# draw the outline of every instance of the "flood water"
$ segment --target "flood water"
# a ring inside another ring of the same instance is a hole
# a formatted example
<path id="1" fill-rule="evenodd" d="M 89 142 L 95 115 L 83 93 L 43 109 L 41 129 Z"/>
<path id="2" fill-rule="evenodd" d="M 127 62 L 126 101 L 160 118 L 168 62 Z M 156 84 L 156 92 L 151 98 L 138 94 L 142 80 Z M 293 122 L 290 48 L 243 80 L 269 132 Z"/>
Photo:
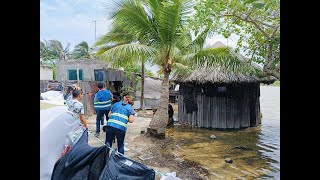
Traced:
<path id="1" fill-rule="evenodd" d="M 172 137 L 174 141 L 180 148 L 175 153 L 179 155 L 179 157 L 196 162 L 208 169 L 210 179 L 234 179 L 238 178 L 243 179 L 280 179 L 280 87 L 261 86 L 261 95 L 260 99 L 261 103 L 262 121 L 261 125 L 259 127 L 243 129 L 245 130 L 222 131 L 206 129 L 180 125 L 168 130 L 168 136 Z M 226 163 L 224 158 L 231 158 L 234 163 Z M 210 135 L 214 135 L 218 138 L 216 140 L 210 139 Z"/>

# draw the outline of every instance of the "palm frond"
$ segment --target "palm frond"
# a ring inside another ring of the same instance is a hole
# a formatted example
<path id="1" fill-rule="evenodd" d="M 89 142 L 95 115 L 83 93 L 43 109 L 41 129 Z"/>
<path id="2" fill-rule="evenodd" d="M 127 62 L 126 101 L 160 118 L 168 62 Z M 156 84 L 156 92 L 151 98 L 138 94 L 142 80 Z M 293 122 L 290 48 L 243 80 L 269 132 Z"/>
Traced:
<path id="1" fill-rule="evenodd" d="M 182 35 L 183 27 L 186 23 L 187 22 L 187 18 L 190 14 L 193 7 L 192 4 L 193 4 L 191 0 L 174 0 L 170 1 L 165 1 L 161 3 L 161 6 L 158 18 L 159 32 L 160 35 L 164 45 L 168 46 L 169 50 L 174 46 L 177 39 Z"/>
<path id="2" fill-rule="evenodd" d="M 148 17 L 148 15 L 144 8 L 141 4 L 140 2 L 133 0 L 117 0 L 115 3 L 116 8 L 111 12 L 110 16 L 113 21 L 112 22 L 113 26 L 123 29 L 131 34 L 139 34 L 140 39 L 143 39 L 147 40 L 147 39 L 152 37 L 153 39 L 158 38 L 156 30 L 152 23 Z"/>
<path id="3" fill-rule="evenodd" d="M 126 59 L 132 59 L 130 58 L 135 57 L 137 58 L 142 56 L 145 57 L 151 57 L 155 55 L 157 51 L 157 50 L 151 47 L 141 44 L 126 44 L 122 45 L 119 45 L 112 48 L 104 52 L 101 56 L 101 57 L 103 60 L 112 61 L 116 61 L 120 63 L 126 63 L 124 62 L 128 60 Z"/>
<path id="4" fill-rule="evenodd" d="M 192 71 L 193 70 L 189 67 L 183 64 L 179 63 L 174 63 L 172 64 L 173 70 L 173 76 L 185 76 L 191 73 Z"/>
<path id="5" fill-rule="evenodd" d="M 97 39 L 99 40 L 95 43 L 94 47 L 104 45 L 110 43 L 126 44 L 132 42 L 136 41 L 136 37 L 132 34 L 131 34 L 123 29 L 118 27 L 119 26 L 113 26 L 111 30 L 109 32 L 102 36 Z"/>
<path id="6" fill-rule="evenodd" d="M 75 46 L 75 50 L 74 48 L 72 55 L 74 59 L 79 59 L 84 58 L 88 59 L 92 57 L 91 56 L 89 52 L 90 50 L 89 51 L 89 46 L 87 42 L 83 41 L 81 42 Z"/>

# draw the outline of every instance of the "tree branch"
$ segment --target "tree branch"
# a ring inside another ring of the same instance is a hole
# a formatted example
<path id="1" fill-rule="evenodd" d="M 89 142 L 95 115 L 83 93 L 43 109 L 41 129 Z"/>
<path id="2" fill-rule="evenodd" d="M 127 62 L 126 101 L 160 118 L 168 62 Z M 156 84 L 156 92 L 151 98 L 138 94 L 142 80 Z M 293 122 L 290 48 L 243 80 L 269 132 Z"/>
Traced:
<path id="1" fill-rule="evenodd" d="M 269 35 L 256 23 L 258 22 L 256 22 L 252 19 L 248 17 L 244 18 L 241 17 L 237 15 L 233 14 L 224 14 L 223 16 L 229 17 L 227 16 L 236 17 L 244 21 L 252 23 L 256 28 L 258 28 L 259 31 L 265 36 L 269 39 L 270 39 Z"/>
<path id="2" fill-rule="evenodd" d="M 271 38 L 275 38 L 273 37 L 275 36 L 277 31 L 280 26 L 277 26 L 273 32 L 271 36 Z"/>
<path id="3" fill-rule="evenodd" d="M 275 70 L 278 71 L 280 71 L 280 63 L 278 63 Z"/>
<path id="4" fill-rule="evenodd" d="M 265 66 L 264 64 L 264 69 L 270 69 L 270 67 L 272 60 L 272 43 L 269 43 L 267 47 L 266 57 Z"/>
<path id="5" fill-rule="evenodd" d="M 277 28 L 277 27 L 266 23 L 256 19 L 252 19 L 251 17 L 251 21 L 254 21 L 266 26 L 272 28 Z"/>
<path id="6" fill-rule="evenodd" d="M 270 75 L 276 78 L 280 81 L 280 72 L 279 71 L 266 69 L 267 70 L 264 70 L 265 73 L 270 76 Z"/>

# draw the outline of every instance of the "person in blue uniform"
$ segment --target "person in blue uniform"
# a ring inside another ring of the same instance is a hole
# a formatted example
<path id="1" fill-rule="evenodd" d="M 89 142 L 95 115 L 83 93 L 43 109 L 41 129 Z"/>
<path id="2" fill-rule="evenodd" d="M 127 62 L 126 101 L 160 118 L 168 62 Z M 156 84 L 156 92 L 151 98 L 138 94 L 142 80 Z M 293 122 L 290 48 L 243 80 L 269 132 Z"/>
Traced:
<path id="1" fill-rule="evenodd" d="M 134 113 L 135 113 L 132 107 L 128 102 L 127 92 L 122 95 L 122 100 L 114 104 L 109 113 L 109 119 L 107 122 L 106 135 L 106 139 L 105 143 L 109 145 L 111 148 L 112 144 L 112 143 L 116 136 L 117 141 L 118 151 L 123 154 L 124 154 L 124 141 L 127 128 L 127 123 L 133 123 L 134 121 Z"/>
<path id="2" fill-rule="evenodd" d="M 105 114 L 107 122 L 108 120 L 108 114 L 111 108 L 112 97 L 112 93 L 108 90 L 105 87 L 103 83 L 98 83 L 98 85 L 99 91 L 95 94 L 94 101 L 94 107 L 97 113 L 96 120 L 96 131 L 95 136 L 98 137 L 100 136 L 100 123 L 103 127 L 104 123 L 104 119 L 102 118 Z"/>

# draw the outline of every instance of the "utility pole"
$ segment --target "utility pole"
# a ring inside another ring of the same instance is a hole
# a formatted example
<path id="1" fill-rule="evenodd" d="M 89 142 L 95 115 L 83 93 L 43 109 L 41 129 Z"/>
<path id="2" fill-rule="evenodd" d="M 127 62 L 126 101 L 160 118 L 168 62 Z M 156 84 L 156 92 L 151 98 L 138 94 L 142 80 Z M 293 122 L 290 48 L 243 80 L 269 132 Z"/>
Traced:
<path id="1" fill-rule="evenodd" d="M 96 23 L 95 24 L 95 43 L 96 41 L 96 24 L 97 20 L 96 20 L 92 22 Z"/>
<path id="2" fill-rule="evenodd" d="M 95 23 L 95 43 L 96 41 L 96 22 L 99 21 L 104 21 L 102 20 L 93 20 L 95 21 L 91 21 Z"/>

